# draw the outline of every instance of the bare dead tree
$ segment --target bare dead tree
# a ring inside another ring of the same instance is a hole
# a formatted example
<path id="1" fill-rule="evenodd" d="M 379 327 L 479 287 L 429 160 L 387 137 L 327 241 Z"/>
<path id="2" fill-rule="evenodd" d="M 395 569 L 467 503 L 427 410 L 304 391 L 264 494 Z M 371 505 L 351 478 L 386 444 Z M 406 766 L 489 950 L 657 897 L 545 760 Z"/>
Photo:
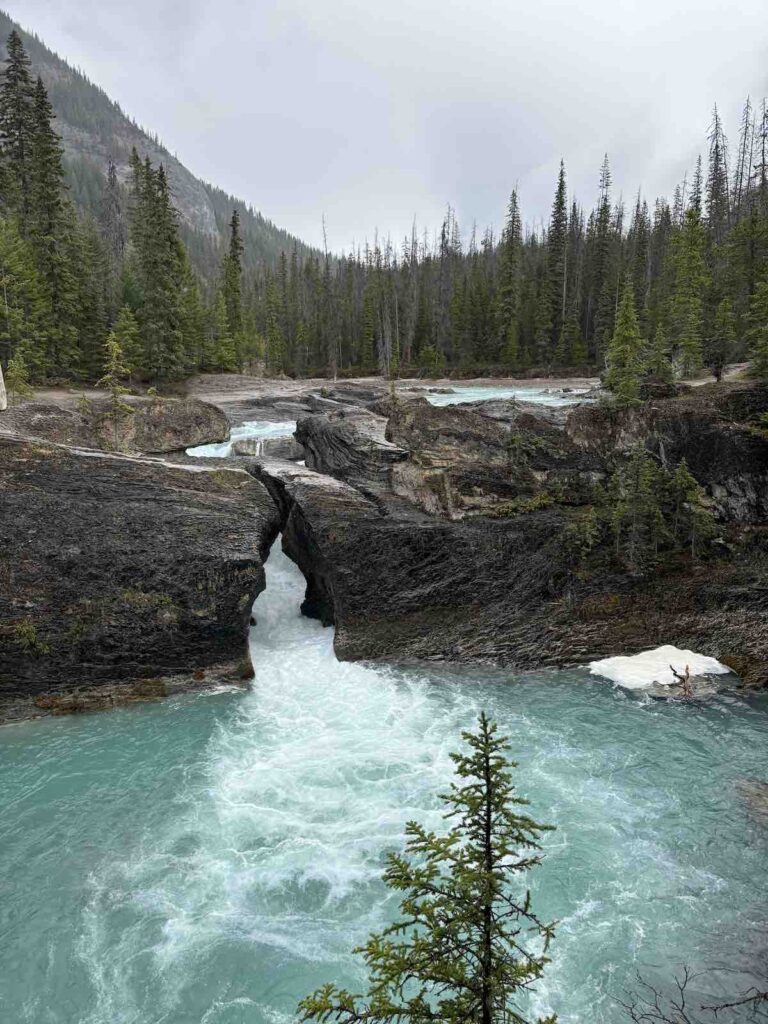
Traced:
<path id="1" fill-rule="evenodd" d="M 765 989 L 753 985 L 733 1000 L 694 1005 L 688 994 L 689 987 L 696 979 L 722 973 L 724 969 L 710 970 L 694 973 L 685 965 L 679 974 L 674 977 L 674 990 L 669 994 L 647 982 L 638 974 L 637 989 L 629 992 L 625 1000 L 619 1000 L 619 1005 L 623 1008 L 632 1024 L 760 1024 L 768 1020 L 768 976 Z M 743 974 L 739 970 L 724 973 Z"/>
<path id="2" fill-rule="evenodd" d="M 684 674 L 678 673 L 671 664 L 670 668 L 675 679 L 680 683 L 682 690 L 682 698 L 689 699 L 694 696 L 693 686 L 691 682 L 690 667 L 686 664 Z"/>

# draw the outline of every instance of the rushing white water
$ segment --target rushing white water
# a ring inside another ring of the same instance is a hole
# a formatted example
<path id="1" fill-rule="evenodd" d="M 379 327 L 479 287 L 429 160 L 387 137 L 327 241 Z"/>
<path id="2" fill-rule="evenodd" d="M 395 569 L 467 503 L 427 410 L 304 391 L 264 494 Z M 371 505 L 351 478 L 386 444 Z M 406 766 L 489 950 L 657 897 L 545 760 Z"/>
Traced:
<path id="1" fill-rule="evenodd" d="M 291 436 L 294 432 L 296 427 L 295 421 L 279 422 L 260 420 L 258 421 L 245 421 L 231 429 L 230 436 L 227 441 L 193 447 L 186 450 L 187 455 L 199 457 L 226 457 L 231 454 L 233 441 L 249 438 L 265 439 Z"/>
<path id="2" fill-rule="evenodd" d="M 477 386 L 452 386 L 453 393 L 446 394 L 432 393 L 425 393 L 425 397 L 435 406 L 444 406 L 482 400 L 513 398 L 532 403 L 553 406 L 567 406 L 583 400 L 587 390 L 576 390 L 564 393 L 556 388 L 514 387 L 481 385 Z"/>
<path id="3" fill-rule="evenodd" d="M 695 705 L 653 702 L 580 670 L 511 676 L 489 670 L 441 667 L 409 671 L 336 662 L 331 631 L 298 615 L 304 579 L 276 547 L 267 564 L 268 590 L 257 600 L 251 639 L 256 678 L 252 689 L 185 696 L 102 715 L 24 723 L 0 730 L 0 1020 L 21 1024 L 288 1024 L 299 998 L 327 979 L 359 989 L 365 979 L 350 950 L 397 911 L 380 878 L 386 851 L 401 848 L 409 817 L 442 828 L 439 795 L 451 779 L 450 753 L 484 706 L 510 735 L 521 791 L 531 797 L 534 817 L 558 825 L 548 837 L 545 863 L 529 879 L 540 915 L 559 920 L 552 962 L 531 1003 L 534 1011 L 557 1010 L 563 1024 L 618 1024 L 625 1019 L 618 1002 L 638 971 L 664 986 L 679 961 L 701 966 L 725 963 L 748 973 L 707 981 L 707 990 L 735 994 L 748 985 L 768 914 L 762 881 L 768 873 L 768 843 L 739 800 L 744 778 L 765 778 L 768 700 L 721 695 Z M 295 424 L 254 421 L 233 429 L 231 441 L 191 451 L 197 455 L 226 456 L 234 438 L 286 436 Z M 482 388 L 427 396 L 438 405 L 481 397 L 534 397 L 529 389 Z M 539 401 L 572 401 L 540 392 Z"/>
<path id="4" fill-rule="evenodd" d="M 257 675 L 252 690 L 190 695 L 100 715 L 23 723 L 0 730 L 0 818 L 3 828 L 0 916 L 0 1021 L 33 1024 L 288 1024 L 300 997 L 327 979 L 359 988 L 364 976 L 349 950 L 397 910 L 380 880 L 385 851 L 400 848 L 409 817 L 442 828 L 438 796 L 451 778 L 450 752 L 484 706 L 510 736 L 520 790 L 531 798 L 534 817 L 558 825 L 548 837 L 545 864 L 530 876 L 535 906 L 544 917 L 560 919 L 552 962 L 534 1000 L 535 1009 L 556 1008 L 564 1024 L 618 1024 L 625 1019 L 616 1002 L 638 970 L 660 982 L 684 959 L 697 967 L 717 961 L 748 969 L 761 950 L 759 935 L 768 915 L 763 881 L 768 871 L 767 839 L 748 818 L 737 794 L 737 780 L 765 773 L 768 701 L 721 695 L 702 705 L 653 703 L 580 671 L 535 673 L 517 677 L 489 670 L 441 667 L 405 671 L 336 662 L 331 631 L 298 615 L 304 580 L 276 547 L 267 564 L 268 588 L 256 603 L 251 645 Z M 725 976 L 732 992 L 745 982 Z"/>

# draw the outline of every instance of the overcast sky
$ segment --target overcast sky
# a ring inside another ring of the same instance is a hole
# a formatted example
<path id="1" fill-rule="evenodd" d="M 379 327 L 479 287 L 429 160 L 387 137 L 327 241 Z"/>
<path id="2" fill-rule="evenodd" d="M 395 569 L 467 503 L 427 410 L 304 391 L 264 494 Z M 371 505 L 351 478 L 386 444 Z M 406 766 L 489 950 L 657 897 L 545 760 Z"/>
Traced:
<path id="1" fill-rule="evenodd" d="M 322 242 L 322 214 L 326 216 L 329 246 L 338 251 L 379 232 L 400 239 L 414 219 L 433 230 L 450 202 L 465 233 L 473 224 L 500 226 L 510 188 L 519 185 L 525 221 L 532 223 L 548 216 L 560 156 L 565 159 L 570 191 L 588 206 L 594 201 L 602 154 L 609 151 L 617 195 L 669 193 L 703 148 L 712 105 L 717 101 L 734 142 L 740 108 L 747 92 L 756 100 L 768 93 L 768 7 L 765 0 L 587 0 L 248 0 L 5 0 L 8 12 L 101 86 L 198 175 L 247 200 L 280 225 L 312 243 Z"/>

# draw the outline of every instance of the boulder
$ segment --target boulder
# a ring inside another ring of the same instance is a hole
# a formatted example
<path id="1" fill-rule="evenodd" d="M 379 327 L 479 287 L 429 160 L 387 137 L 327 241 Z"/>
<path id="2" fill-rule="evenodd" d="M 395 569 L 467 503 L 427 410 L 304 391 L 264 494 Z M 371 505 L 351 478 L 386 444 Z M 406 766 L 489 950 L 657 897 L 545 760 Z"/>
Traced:
<path id="1" fill-rule="evenodd" d="M 120 400 L 123 407 L 115 411 L 109 399 L 100 397 L 62 404 L 29 402 L 10 408 L 0 419 L 0 432 L 36 438 L 57 443 L 129 453 L 168 453 L 199 445 L 224 441 L 229 436 L 229 423 L 224 413 L 214 406 L 196 399 L 172 399 L 125 396 Z"/>
<path id="2" fill-rule="evenodd" d="M 303 451 L 307 467 L 350 482 L 362 488 L 382 486 L 387 489 L 390 467 L 409 458 L 409 451 L 385 439 L 386 418 L 363 410 L 351 408 L 302 418 L 297 423 L 295 436 Z"/>
<path id="3" fill-rule="evenodd" d="M 0 716 L 92 708 L 142 698 L 155 699 L 160 693 L 249 675 L 248 628 L 252 602 L 265 586 L 263 560 L 279 528 L 278 512 L 264 487 L 245 471 L 170 463 L 162 460 L 80 450 L 45 442 L 0 437 L 0 512 L 4 526 L 4 555 L 0 577 Z"/>

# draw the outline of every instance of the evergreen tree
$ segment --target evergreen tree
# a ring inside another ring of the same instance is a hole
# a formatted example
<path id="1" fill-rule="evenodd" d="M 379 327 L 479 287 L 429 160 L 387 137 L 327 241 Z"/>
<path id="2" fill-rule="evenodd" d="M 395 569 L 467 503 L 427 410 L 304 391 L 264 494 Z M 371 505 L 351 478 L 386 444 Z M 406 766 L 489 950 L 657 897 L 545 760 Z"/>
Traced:
<path id="1" fill-rule="evenodd" d="M 129 392 L 122 382 L 129 375 L 129 370 L 123 360 L 123 354 L 118 337 L 113 330 L 108 336 L 104 344 L 104 374 L 98 381 L 96 386 L 109 392 L 110 398 L 110 416 L 113 427 L 113 443 L 116 451 L 119 447 L 119 430 L 120 424 L 128 415 L 132 415 L 134 411 L 132 407 L 122 399 Z"/>
<path id="2" fill-rule="evenodd" d="M 116 344 L 119 350 L 120 359 L 129 378 L 137 372 L 142 362 L 142 350 L 139 325 L 133 312 L 129 306 L 124 305 L 120 310 L 110 333 L 111 344 Z"/>
<path id="3" fill-rule="evenodd" d="M 566 179 L 564 163 L 561 159 L 556 193 L 554 198 L 547 240 L 547 253 L 552 325 L 551 346 L 550 351 L 554 352 L 560 340 L 566 320 L 567 288 L 568 222 Z"/>
<path id="4" fill-rule="evenodd" d="M 608 515 L 615 542 L 616 557 L 621 560 L 630 571 L 639 571 L 654 561 L 662 543 L 668 536 L 662 505 L 663 485 L 660 472 L 653 459 L 644 448 L 637 448 L 630 457 L 626 465 L 619 467 L 612 477 L 608 489 Z"/>
<path id="5" fill-rule="evenodd" d="M 453 755 L 458 780 L 443 797 L 454 825 L 447 835 L 440 836 L 411 821 L 407 826 L 408 841 L 404 855 L 391 854 L 384 878 L 388 886 L 403 894 L 400 919 L 379 934 L 372 935 L 360 950 L 371 975 L 367 995 L 356 995 L 328 983 L 300 1003 L 301 1021 L 337 1021 L 341 1024 L 407 1022 L 426 1024 L 437 1021 L 485 1024 L 526 1024 L 530 1020 L 518 1000 L 541 977 L 548 961 L 547 950 L 555 929 L 534 914 L 529 892 L 515 892 L 511 881 L 541 863 L 541 838 L 548 827 L 537 824 L 525 811 L 527 802 L 516 795 L 510 770 L 518 766 L 505 755 L 507 743 L 483 712 L 476 732 L 462 733 L 470 751 Z M 554 1024 L 556 1017 L 551 1016 L 538 1024 Z"/>
<path id="6" fill-rule="evenodd" d="M 642 354 L 643 346 L 638 324 L 634 301 L 634 293 L 632 285 L 628 280 L 624 287 L 615 329 L 608 348 L 607 359 L 608 368 L 605 379 L 606 385 L 614 395 L 617 402 L 622 405 L 629 405 L 638 401 L 643 364 Z"/>
<path id="7" fill-rule="evenodd" d="M 211 312 L 212 344 L 212 357 L 211 368 L 234 373 L 238 368 L 237 358 L 234 339 L 230 330 L 230 322 L 227 313 L 226 300 L 223 291 L 219 291 Z"/>
<path id="8" fill-rule="evenodd" d="M 683 460 L 677 468 L 671 479 L 670 488 L 673 510 L 673 534 L 678 543 L 689 548 L 691 557 L 695 558 L 707 541 L 713 537 L 716 531 L 716 526 L 710 503 L 704 490 L 698 483 Z"/>
<path id="9" fill-rule="evenodd" d="M 77 332 L 78 290 L 75 269 L 77 230 L 74 212 L 64 199 L 64 177 L 61 142 L 53 127 L 54 114 L 42 81 L 38 76 L 35 88 L 28 216 L 28 231 L 41 279 L 50 308 L 51 324 L 48 332 L 47 369 L 55 374 L 68 374 L 76 369 L 78 361 L 78 336 Z"/>
<path id="10" fill-rule="evenodd" d="M 15 352 L 23 352 L 26 365 L 33 380 L 40 379 L 44 372 L 46 335 L 50 320 L 48 304 L 38 274 L 31 245 L 21 237 L 15 222 L 0 218 L 0 362 L 6 365 Z"/>
<path id="11" fill-rule="evenodd" d="M 243 325 L 241 288 L 243 245 L 240 233 L 240 220 L 238 211 L 234 208 L 230 224 L 230 233 L 229 248 L 224 260 L 222 279 L 222 290 L 224 298 L 229 334 L 232 339 L 238 338 L 241 334 Z"/>
<path id="12" fill-rule="evenodd" d="M 5 374 L 5 388 L 11 401 L 24 399 L 32 395 L 33 391 L 30 385 L 27 367 L 22 351 L 16 351 L 9 361 Z"/>
<path id="13" fill-rule="evenodd" d="M 759 282 L 755 290 L 750 307 L 749 316 L 749 332 L 751 365 L 750 370 L 752 375 L 764 380 L 768 379 L 768 278 Z"/>
<path id="14" fill-rule="evenodd" d="M 655 383 L 670 384 L 674 383 L 674 368 L 671 360 L 663 326 L 660 322 L 654 334 L 652 343 L 648 351 L 645 367 L 647 377 Z"/>
<path id="15" fill-rule="evenodd" d="M 681 229 L 673 239 L 671 257 L 674 282 L 671 300 L 671 321 L 673 328 L 673 340 L 677 346 L 683 376 L 693 374 L 701 367 L 703 358 L 702 344 L 703 324 L 703 294 L 707 278 L 704 254 L 706 238 L 700 212 L 700 195 L 695 188 L 691 204 L 685 213 Z"/>
<path id="16" fill-rule="evenodd" d="M 13 29 L 7 41 L 7 56 L 0 84 L 0 197 L 5 212 L 17 214 L 22 234 L 26 234 L 31 190 L 32 145 L 35 132 L 34 90 L 30 74 L 30 61 L 17 32 Z"/>
<path id="17" fill-rule="evenodd" d="M 721 244 L 730 226 L 730 202 L 728 176 L 728 158 L 727 143 L 719 113 L 715 104 L 709 135 L 710 148 L 709 155 L 709 166 L 706 186 L 707 214 L 709 229 L 715 246 Z"/>
<path id="18" fill-rule="evenodd" d="M 99 216 L 106 261 L 105 297 L 108 317 L 114 318 L 120 306 L 122 298 L 122 280 L 128 232 L 125 214 L 122 190 L 118 178 L 115 163 L 109 160 L 105 186 Z"/>
<path id="19" fill-rule="evenodd" d="M 508 206 L 506 225 L 502 236 L 499 272 L 499 282 L 496 317 L 499 340 L 498 347 L 501 359 L 508 367 L 515 368 L 519 360 L 519 315 L 520 293 L 521 255 L 522 240 L 521 235 L 521 221 L 517 193 L 513 189 Z"/>
<path id="20" fill-rule="evenodd" d="M 716 380 L 720 380 L 727 363 L 733 356 L 736 345 L 736 336 L 735 317 L 732 300 L 725 298 L 718 305 L 711 337 L 708 341 L 705 354 L 706 362 Z"/>
<path id="21" fill-rule="evenodd" d="M 135 151 L 132 158 L 131 216 L 131 241 L 138 300 L 137 317 L 142 332 L 143 358 L 142 371 L 155 381 L 159 382 L 183 376 L 188 366 L 183 328 L 184 322 L 183 300 L 187 269 L 186 259 L 178 231 L 177 216 L 172 204 L 167 179 L 162 165 L 155 171 L 148 159 L 142 164 Z"/>

